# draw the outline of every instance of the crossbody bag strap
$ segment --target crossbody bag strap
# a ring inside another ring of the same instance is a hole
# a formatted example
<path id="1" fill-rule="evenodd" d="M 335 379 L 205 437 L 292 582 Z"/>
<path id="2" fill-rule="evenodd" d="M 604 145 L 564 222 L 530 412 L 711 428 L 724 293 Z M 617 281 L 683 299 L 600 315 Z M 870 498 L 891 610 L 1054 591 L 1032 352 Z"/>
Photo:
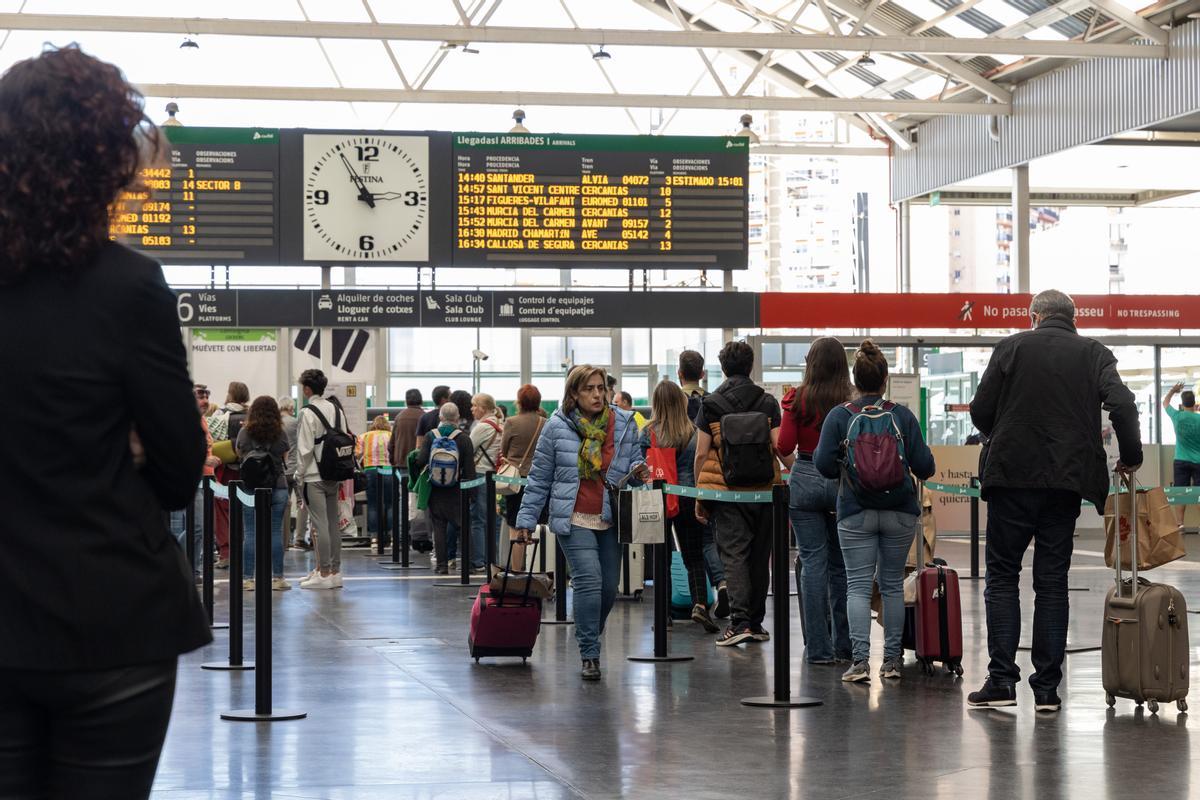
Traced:
<path id="1" fill-rule="evenodd" d="M 518 463 L 518 470 L 526 464 L 528 457 L 536 442 L 541 429 L 545 421 L 539 415 L 537 427 L 521 459 Z"/>

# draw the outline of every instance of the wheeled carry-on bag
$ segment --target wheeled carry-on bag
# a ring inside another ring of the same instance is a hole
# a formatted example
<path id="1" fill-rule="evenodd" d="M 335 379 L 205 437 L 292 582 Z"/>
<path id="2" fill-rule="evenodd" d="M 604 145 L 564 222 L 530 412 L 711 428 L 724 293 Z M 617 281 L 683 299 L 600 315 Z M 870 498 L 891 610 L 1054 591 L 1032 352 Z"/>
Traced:
<path id="1" fill-rule="evenodd" d="M 1117 697 L 1134 700 L 1138 707 L 1145 703 L 1152 714 L 1157 712 L 1159 702 L 1176 702 L 1179 711 L 1186 712 L 1189 681 L 1188 632 L 1186 604 L 1181 593 L 1172 586 L 1150 582 L 1138 576 L 1137 527 L 1138 522 L 1133 477 L 1114 473 L 1119 495 L 1114 503 L 1117 519 L 1115 542 L 1115 583 L 1106 596 L 1102 643 L 1102 680 L 1108 706 L 1113 707 Z M 1121 547 L 1127 535 L 1132 545 L 1131 578 L 1123 579 Z M 1128 498 L 1129 524 L 1127 529 L 1120 524 L 1121 497 Z"/>
<path id="2" fill-rule="evenodd" d="M 933 675 L 935 663 L 939 662 L 960 678 L 963 674 L 962 660 L 963 654 L 960 592 L 957 572 L 949 567 L 944 559 L 934 558 L 917 572 L 916 602 L 913 617 L 915 628 L 915 649 L 918 660 L 927 674 Z M 918 563 L 924 562 L 924 535 L 918 530 Z"/>
<path id="3" fill-rule="evenodd" d="M 472 609 L 468 642 L 470 655 L 478 662 L 483 657 L 521 657 L 523 662 L 532 654 L 541 626 L 542 609 L 540 600 L 529 595 L 534 581 L 532 565 L 536 563 L 536 551 L 540 540 L 534 538 L 530 561 L 531 565 L 523 593 L 519 595 L 508 594 L 507 585 L 512 572 L 511 566 L 513 548 L 510 548 L 500 592 L 494 595 L 488 584 L 481 587 Z"/>

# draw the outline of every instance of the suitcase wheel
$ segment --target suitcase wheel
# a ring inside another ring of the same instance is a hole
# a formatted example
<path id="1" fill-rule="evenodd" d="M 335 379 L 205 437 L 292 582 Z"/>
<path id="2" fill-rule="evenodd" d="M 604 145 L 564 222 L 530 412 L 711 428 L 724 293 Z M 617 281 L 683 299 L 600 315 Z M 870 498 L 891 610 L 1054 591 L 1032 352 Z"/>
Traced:
<path id="1" fill-rule="evenodd" d="M 475 657 L 475 663 L 478 664 L 480 663 L 480 659 L 479 657 Z"/>
<path id="2" fill-rule="evenodd" d="M 1147 707 L 1151 714 L 1156 714 L 1158 710 L 1159 706 L 1157 700 L 1152 699 L 1147 701 Z"/>
<path id="3" fill-rule="evenodd" d="M 957 677 L 961 678 L 964 674 L 964 670 L 961 663 L 954 663 L 947 666 L 947 671 L 953 674 Z"/>
<path id="4" fill-rule="evenodd" d="M 1180 698 L 1177 702 L 1177 707 L 1178 711 L 1186 713 L 1188 709 L 1188 705 L 1185 699 Z"/>
<path id="5" fill-rule="evenodd" d="M 1115 706 L 1116 698 L 1110 693 L 1106 693 L 1105 697 L 1107 706 L 1111 708 Z"/>

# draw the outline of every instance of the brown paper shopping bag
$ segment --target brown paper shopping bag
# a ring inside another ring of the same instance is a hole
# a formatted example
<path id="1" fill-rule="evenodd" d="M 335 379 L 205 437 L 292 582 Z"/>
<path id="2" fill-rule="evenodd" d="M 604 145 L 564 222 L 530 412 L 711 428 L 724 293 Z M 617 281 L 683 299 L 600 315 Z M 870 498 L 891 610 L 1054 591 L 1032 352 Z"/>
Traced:
<path id="1" fill-rule="evenodd" d="M 1137 527 L 1138 570 L 1145 570 L 1166 564 L 1183 557 L 1186 553 L 1182 536 L 1182 531 L 1161 487 L 1154 487 L 1147 489 L 1137 489 L 1135 499 Z M 1132 544 L 1129 539 L 1131 533 L 1128 512 L 1128 496 L 1109 494 L 1105 506 L 1105 522 L 1106 532 L 1105 561 L 1108 566 L 1114 566 L 1114 536 L 1119 528 L 1121 539 L 1122 569 L 1131 569 Z"/>

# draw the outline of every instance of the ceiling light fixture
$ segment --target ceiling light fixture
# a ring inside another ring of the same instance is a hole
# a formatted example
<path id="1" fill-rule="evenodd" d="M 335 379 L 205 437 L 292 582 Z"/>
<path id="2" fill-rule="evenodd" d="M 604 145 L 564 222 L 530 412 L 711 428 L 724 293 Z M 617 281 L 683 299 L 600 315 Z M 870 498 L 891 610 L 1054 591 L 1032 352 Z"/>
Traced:
<path id="1" fill-rule="evenodd" d="M 185 37 L 182 43 L 179 45 L 180 49 L 199 49 L 200 45 L 196 41 L 189 37 Z"/>
<path id="2" fill-rule="evenodd" d="M 742 129 L 737 132 L 735 136 L 747 138 L 751 144 L 758 144 L 760 141 L 759 136 L 750 128 L 753 122 L 753 118 L 748 112 L 740 117 L 740 121 L 742 125 Z"/>
<path id="3" fill-rule="evenodd" d="M 469 54 L 479 54 L 480 51 L 469 46 L 465 44 L 461 46 L 461 52 Z"/>
<path id="4" fill-rule="evenodd" d="M 512 119 L 515 121 L 515 125 L 510 129 L 509 133 L 514 134 L 527 134 L 531 132 L 525 127 L 523 123 L 526 117 L 526 114 L 523 109 L 517 108 L 512 115 Z"/>
<path id="5" fill-rule="evenodd" d="M 606 60 L 611 60 L 612 55 L 604 50 L 605 45 L 600 45 L 598 50 L 592 54 L 592 58 L 597 61 Z"/>
<path id="6" fill-rule="evenodd" d="M 860 67 L 872 67 L 876 65 L 876 61 L 871 56 L 869 52 L 865 53 L 858 59 L 857 64 Z"/>

